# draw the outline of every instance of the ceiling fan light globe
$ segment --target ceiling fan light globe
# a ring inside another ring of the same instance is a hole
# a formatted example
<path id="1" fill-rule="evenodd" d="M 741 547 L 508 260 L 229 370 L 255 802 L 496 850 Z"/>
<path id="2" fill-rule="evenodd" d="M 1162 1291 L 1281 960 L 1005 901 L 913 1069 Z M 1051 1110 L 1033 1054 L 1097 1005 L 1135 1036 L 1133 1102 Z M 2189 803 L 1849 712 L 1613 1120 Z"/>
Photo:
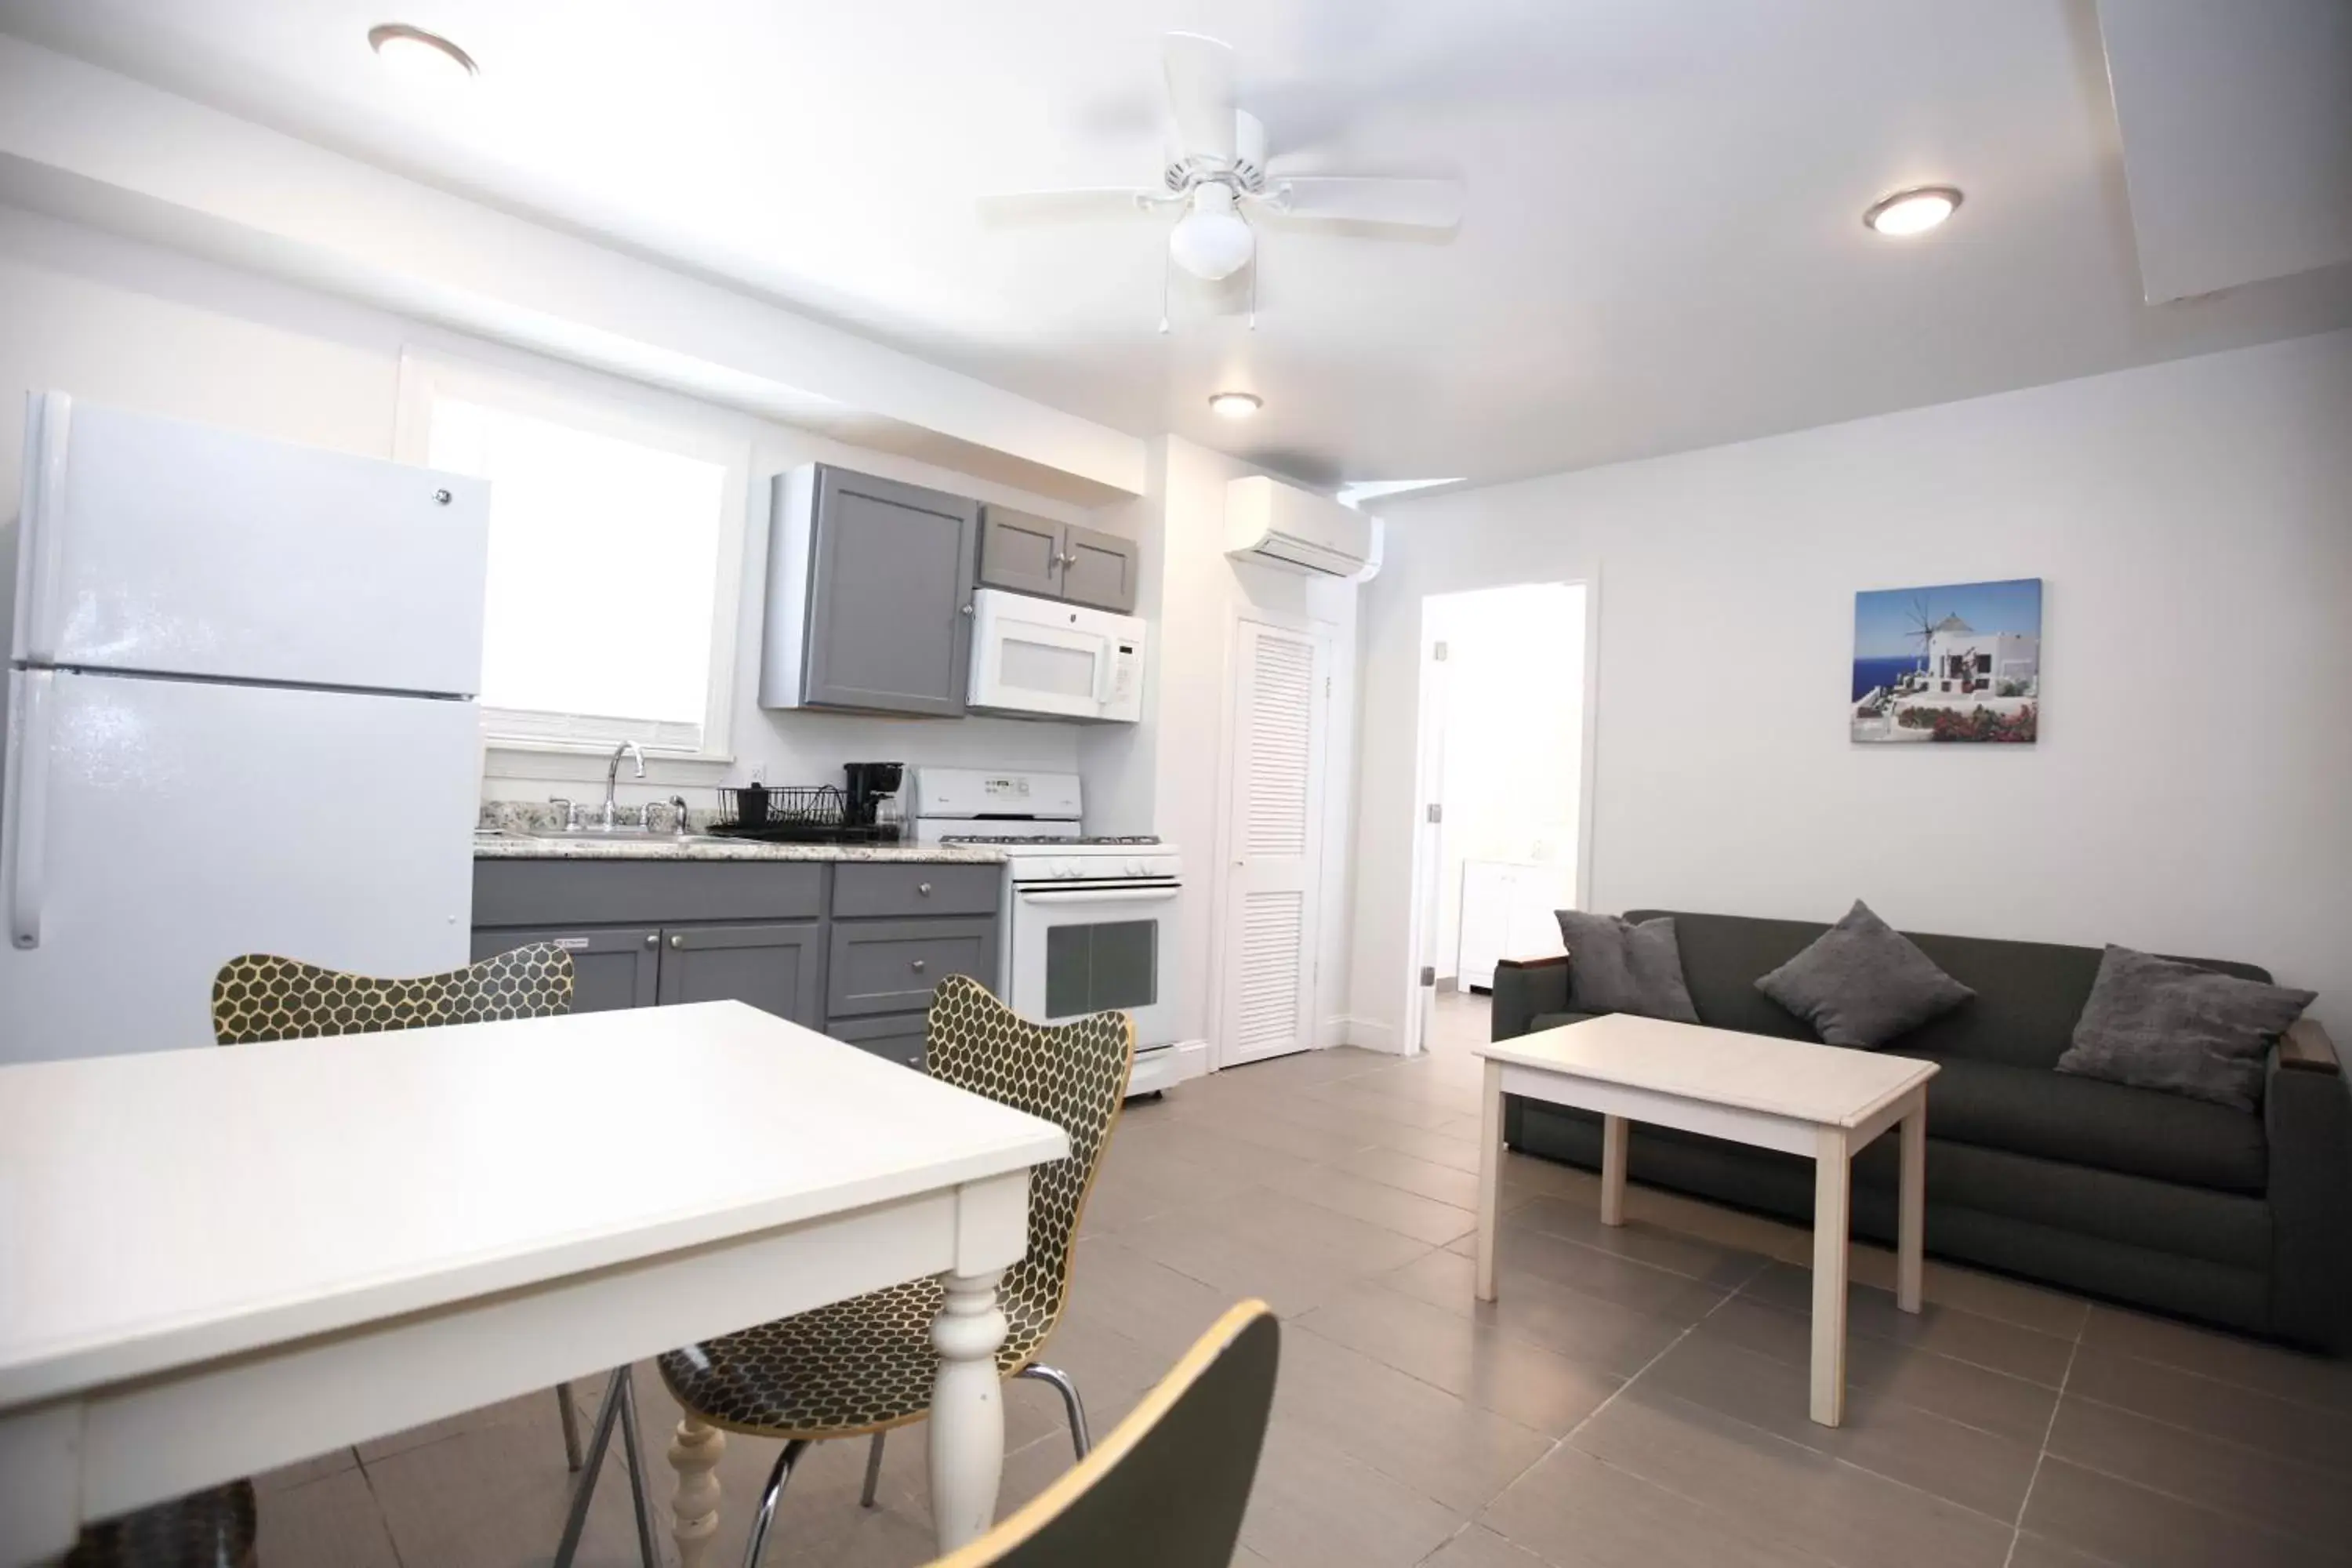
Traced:
<path id="1" fill-rule="evenodd" d="M 1176 265 L 1192 275 L 1208 281 L 1223 280 L 1248 264 L 1255 251 L 1254 236 L 1246 222 L 1228 208 L 1218 210 L 1194 210 L 1181 220 L 1170 233 L 1170 252 Z"/>

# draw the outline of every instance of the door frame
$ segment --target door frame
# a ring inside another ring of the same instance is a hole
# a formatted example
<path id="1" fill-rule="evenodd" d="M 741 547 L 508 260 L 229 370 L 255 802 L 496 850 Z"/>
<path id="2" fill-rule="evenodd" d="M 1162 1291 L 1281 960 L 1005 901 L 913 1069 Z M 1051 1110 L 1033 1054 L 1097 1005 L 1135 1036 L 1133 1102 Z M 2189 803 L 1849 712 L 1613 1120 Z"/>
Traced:
<path id="1" fill-rule="evenodd" d="M 1420 970 L 1436 957 L 1431 950 L 1441 925 L 1437 907 L 1443 875 L 1443 826 L 1428 822 L 1428 809 L 1442 789 L 1445 715 L 1441 689 L 1433 712 L 1433 660 L 1430 600 L 1518 586 L 1552 585 L 1580 587 L 1584 594 L 1583 678 L 1580 721 L 1575 894 L 1579 909 L 1591 908 L 1598 727 L 1598 680 L 1601 649 L 1601 574 L 1597 563 L 1583 569 L 1525 580 L 1460 586 L 1422 594 L 1416 632 L 1415 769 L 1410 815 L 1402 825 L 1412 876 L 1408 910 L 1407 968 L 1402 980 L 1402 1053 L 1410 1058 L 1427 1048 L 1428 1005 L 1434 991 L 1420 984 Z"/>
<path id="2" fill-rule="evenodd" d="M 1308 810 L 1320 838 L 1311 896 L 1317 946 L 1322 943 L 1328 896 L 1333 837 L 1329 822 L 1335 712 L 1339 691 L 1338 660 L 1344 628 L 1337 621 L 1253 605 L 1231 606 L 1223 631 L 1225 677 L 1222 697 L 1214 862 L 1209 886 L 1209 1009 L 1203 1022 L 1209 1047 L 1208 1070 L 1214 1073 L 1227 1066 L 1225 1026 L 1235 785 L 1240 714 L 1237 700 L 1239 641 L 1250 622 L 1313 640 L 1317 658 L 1331 679 L 1331 689 L 1321 696 L 1313 721 L 1322 725 L 1323 764 Z M 1327 982 L 1318 952 L 1308 955 L 1309 1051 L 1325 1047 L 1324 1011 Z"/>

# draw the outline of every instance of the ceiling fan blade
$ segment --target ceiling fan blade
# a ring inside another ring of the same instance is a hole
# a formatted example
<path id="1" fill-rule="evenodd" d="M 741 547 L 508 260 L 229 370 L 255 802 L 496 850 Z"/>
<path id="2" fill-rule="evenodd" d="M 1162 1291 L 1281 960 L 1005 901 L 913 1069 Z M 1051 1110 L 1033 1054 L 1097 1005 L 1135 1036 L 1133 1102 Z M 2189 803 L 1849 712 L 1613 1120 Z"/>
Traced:
<path id="1" fill-rule="evenodd" d="M 1233 86 L 1234 57 L 1232 48 L 1221 41 L 1193 33 L 1170 32 L 1162 39 L 1163 68 L 1171 110 L 1186 155 L 1230 164 L 1235 153 L 1235 109 Z"/>
<path id="2" fill-rule="evenodd" d="M 981 196 L 977 203 L 982 222 L 989 225 L 1073 221 L 1130 216 L 1150 210 L 1156 194 L 1130 187 L 1098 187 L 992 194 Z"/>
<path id="3" fill-rule="evenodd" d="M 1445 179 L 1278 175 L 1267 178 L 1268 194 L 1276 211 L 1293 217 L 1445 230 L 1459 226 L 1465 192 L 1461 182 Z"/>

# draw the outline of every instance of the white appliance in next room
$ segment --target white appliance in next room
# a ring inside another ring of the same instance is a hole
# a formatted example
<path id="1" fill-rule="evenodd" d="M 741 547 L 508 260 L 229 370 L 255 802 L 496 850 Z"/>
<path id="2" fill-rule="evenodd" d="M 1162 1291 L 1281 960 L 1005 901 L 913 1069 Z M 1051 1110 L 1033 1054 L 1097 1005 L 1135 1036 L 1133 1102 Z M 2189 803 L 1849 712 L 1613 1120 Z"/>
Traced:
<path id="1" fill-rule="evenodd" d="M 1003 907 L 1003 972 L 995 989 L 1017 1011 L 1029 1018 L 1055 1023 L 1108 1009 L 1130 1013 L 1139 1046 L 1129 1094 L 1150 1093 L 1205 1071 L 1206 1042 L 1179 1040 L 1170 989 L 1175 978 L 1181 866 L 1178 850 L 1151 837 L 1088 837 L 1081 834 L 1081 785 L 1075 774 L 922 767 L 913 769 L 916 835 L 923 842 L 982 844 L 1003 850 L 1009 862 Z"/>
<path id="2" fill-rule="evenodd" d="M 1225 489 L 1226 554 L 1242 560 L 1339 577 L 1357 577 L 1374 563 L 1374 520 L 1335 500 L 1259 475 L 1230 480 Z"/>
<path id="3" fill-rule="evenodd" d="M 1136 722 L 1141 716 L 1146 628 L 1140 618 L 996 589 L 982 588 L 974 594 L 974 622 L 968 702 L 971 708 L 1025 717 L 1123 722 Z"/>
<path id="4" fill-rule="evenodd" d="M 212 1045 L 209 1007 L 215 970 L 229 957 L 262 952 L 383 976 L 449 970 L 467 963 L 488 489 L 480 481 L 106 408 L 50 392 L 30 399 L 7 677 L 7 738 L 0 791 L 0 1063 Z"/>

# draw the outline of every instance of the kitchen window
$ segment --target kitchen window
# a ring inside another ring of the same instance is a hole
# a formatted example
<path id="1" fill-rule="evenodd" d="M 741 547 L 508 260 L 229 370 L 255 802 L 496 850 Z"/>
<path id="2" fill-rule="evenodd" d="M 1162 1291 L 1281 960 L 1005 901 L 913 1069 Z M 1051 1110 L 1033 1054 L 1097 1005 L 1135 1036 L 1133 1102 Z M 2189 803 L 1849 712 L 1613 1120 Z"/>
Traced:
<path id="1" fill-rule="evenodd" d="M 706 760 L 727 759 L 750 454 L 749 441 L 522 378 L 413 355 L 404 357 L 400 447 L 404 459 L 488 479 L 491 494 L 481 712 L 485 741 L 493 747 L 601 752 L 634 741 L 648 752 Z"/>

